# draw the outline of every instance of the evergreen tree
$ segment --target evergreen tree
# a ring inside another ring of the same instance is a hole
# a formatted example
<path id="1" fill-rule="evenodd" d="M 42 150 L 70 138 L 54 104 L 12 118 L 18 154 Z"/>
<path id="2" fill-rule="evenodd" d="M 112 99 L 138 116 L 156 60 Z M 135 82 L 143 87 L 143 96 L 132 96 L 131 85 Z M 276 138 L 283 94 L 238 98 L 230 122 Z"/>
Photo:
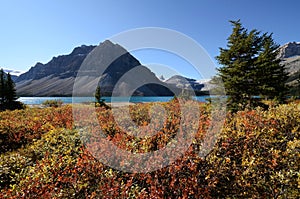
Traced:
<path id="1" fill-rule="evenodd" d="M 251 102 L 251 95 L 255 92 L 253 89 L 253 78 L 252 74 L 254 67 L 254 60 L 253 58 L 258 51 L 259 50 L 258 45 L 260 42 L 260 38 L 258 37 L 259 31 L 254 30 L 249 33 L 246 29 L 242 27 L 240 21 L 230 21 L 234 27 L 232 33 L 228 39 L 227 49 L 220 48 L 220 55 L 216 57 L 220 64 L 225 66 L 218 69 L 220 77 L 222 78 L 226 92 L 228 96 L 229 108 L 232 109 L 241 109 L 245 108 L 246 104 Z"/>
<path id="2" fill-rule="evenodd" d="M 98 85 L 95 92 L 95 100 L 96 98 L 95 106 L 99 106 L 102 107 L 109 108 L 109 106 L 105 104 L 107 103 L 103 102 L 106 100 L 102 99 L 101 100 L 102 96 L 100 86 Z"/>
<path id="3" fill-rule="evenodd" d="M 9 72 L 7 76 L 6 87 L 6 103 L 10 108 L 13 105 L 18 98 L 16 93 L 15 84 L 11 78 L 11 76 Z"/>
<path id="4" fill-rule="evenodd" d="M 277 58 L 277 53 L 278 45 L 275 44 L 272 38 L 272 34 L 265 34 L 261 35 L 261 33 L 255 29 L 250 31 L 250 32 L 242 26 L 240 20 L 236 21 L 230 21 L 233 26 L 232 34 L 228 38 L 227 49 L 220 48 L 220 55 L 216 57 L 217 61 L 224 66 L 218 69 L 219 75 L 222 79 L 228 96 L 228 103 L 229 109 L 235 111 L 249 107 L 257 106 L 257 100 L 253 97 L 259 95 L 270 98 L 283 98 L 285 90 L 285 81 L 287 76 L 284 70 L 284 67 L 279 64 L 279 60 Z"/>
<path id="5" fill-rule="evenodd" d="M 101 90 L 99 85 L 98 85 L 95 92 L 95 98 L 97 103 L 100 103 L 101 101 Z"/>
<path id="6" fill-rule="evenodd" d="M 20 109 L 24 108 L 23 104 L 21 102 L 15 101 L 18 99 L 16 93 L 15 85 L 9 73 L 6 75 L 3 70 L 2 68 L 0 71 L 0 110 L 4 110 L 8 109 L 11 110 L 16 109 Z"/>
<path id="7" fill-rule="evenodd" d="M 282 102 L 288 91 L 286 84 L 285 84 L 288 78 L 288 74 L 286 71 L 285 66 L 280 64 L 280 60 L 278 57 L 278 51 L 279 45 L 275 44 L 274 40 L 272 38 L 272 34 L 267 35 L 263 35 L 262 48 L 262 52 L 258 56 L 258 58 L 256 62 L 258 74 L 256 77 L 257 85 L 258 83 L 257 89 L 262 97 L 270 99 L 276 99 L 280 102 Z"/>
<path id="8" fill-rule="evenodd" d="M 0 71 L 0 110 L 4 110 L 5 108 L 4 109 L 5 99 L 6 87 L 6 83 L 4 75 L 4 72 L 2 68 Z"/>

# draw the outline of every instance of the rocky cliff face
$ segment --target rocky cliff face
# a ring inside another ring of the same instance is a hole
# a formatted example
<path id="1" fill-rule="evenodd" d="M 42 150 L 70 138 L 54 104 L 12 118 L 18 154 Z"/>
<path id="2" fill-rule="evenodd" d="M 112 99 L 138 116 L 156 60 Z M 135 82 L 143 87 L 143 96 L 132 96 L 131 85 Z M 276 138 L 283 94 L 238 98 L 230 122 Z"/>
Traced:
<path id="1" fill-rule="evenodd" d="M 78 47 L 73 50 L 71 54 L 67 55 L 62 55 L 57 57 L 53 57 L 51 61 L 46 64 L 38 63 L 27 72 L 19 76 L 16 80 L 17 83 L 26 80 L 36 80 L 41 79 L 47 77 L 51 75 L 57 77 L 65 78 L 68 77 L 75 77 L 80 66 L 84 59 L 86 58 L 87 54 L 91 52 L 96 46 L 87 46 L 83 45 L 80 47 Z"/>
<path id="2" fill-rule="evenodd" d="M 300 67 L 300 43 L 298 42 L 291 42 L 284 45 L 279 48 L 279 57 L 282 61 L 281 64 L 284 64 L 289 75 L 289 77 L 287 81 L 287 83 L 290 87 L 290 94 L 293 95 L 299 95 L 300 91 L 299 92 L 299 87 Z"/>
<path id="3" fill-rule="evenodd" d="M 189 78 L 178 75 L 175 75 L 170 78 L 167 80 L 163 82 L 167 83 L 171 88 L 176 88 L 180 90 L 180 93 L 183 89 L 185 90 L 189 90 L 193 91 L 196 95 L 207 95 L 210 89 L 211 89 L 208 81 L 209 80 L 200 82 L 194 79 Z"/>
<path id="4" fill-rule="evenodd" d="M 283 59 L 288 58 L 295 56 L 300 56 L 300 43 L 294 42 L 290 42 L 284 45 L 279 48 L 279 58 Z"/>
<path id="5" fill-rule="evenodd" d="M 179 75 L 174 75 L 176 76 L 173 76 L 164 82 L 166 83 L 182 89 L 191 89 L 200 91 L 204 86 L 205 85 L 201 84 L 194 79 L 187 78 Z"/>
<path id="6" fill-rule="evenodd" d="M 168 89 L 166 84 L 162 83 L 149 69 L 141 65 L 139 61 L 135 58 L 122 47 L 109 41 L 105 41 L 98 46 L 83 46 L 75 48 L 71 54 L 54 57 L 51 61 L 46 64 L 38 63 L 27 72 L 21 75 L 16 81 L 17 93 L 22 96 L 72 96 L 73 92 L 74 83 L 76 79 L 76 95 L 89 95 L 95 91 L 97 84 L 100 84 L 102 93 L 107 96 L 110 96 L 115 88 L 118 95 L 123 96 L 128 95 L 131 91 L 134 95 L 153 96 L 172 95 L 172 92 Z M 125 78 L 122 76 L 130 71 L 135 71 Z M 137 85 L 144 85 L 140 87 Z M 152 82 L 149 84 L 146 82 Z"/>

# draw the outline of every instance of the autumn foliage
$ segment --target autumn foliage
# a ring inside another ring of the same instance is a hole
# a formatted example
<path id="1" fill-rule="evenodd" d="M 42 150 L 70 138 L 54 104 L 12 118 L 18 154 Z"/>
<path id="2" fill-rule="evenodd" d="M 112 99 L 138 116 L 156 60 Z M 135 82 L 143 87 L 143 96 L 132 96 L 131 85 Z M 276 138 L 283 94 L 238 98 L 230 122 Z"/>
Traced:
<path id="1" fill-rule="evenodd" d="M 197 132 L 186 152 L 170 165 L 155 171 L 144 173 L 136 173 L 124 172 L 110 167 L 100 162 L 92 155 L 98 151 L 89 151 L 87 144 L 97 144 L 97 133 L 100 127 L 106 135 L 102 138 L 110 141 L 120 148 L 135 153 L 143 153 L 159 150 L 172 141 L 176 133 L 183 131 L 179 125 L 181 117 L 179 104 L 175 101 L 160 104 L 167 110 L 168 119 L 163 122 L 163 126 L 159 127 L 159 120 L 150 123 L 150 116 L 149 111 L 152 104 L 138 104 L 130 107 L 131 119 L 136 125 L 141 126 L 152 136 L 138 137 L 134 136 L 118 126 L 114 120 L 112 110 L 101 107 L 96 108 L 99 125 L 88 129 L 84 132 L 74 128 L 72 106 L 64 106 L 57 108 L 31 109 L 0 112 L 0 142 L 1 146 L 0 163 L 0 198 L 297 198 L 300 194 L 300 108 L 298 104 L 281 105 L 266 111 L 259 109 L 244 111 L 228 115 L 216 142 L 212 150 L 205 156 L 200 156 L 202 142 L 211 122 L 210 104 L 198 103 L 200 114 Z M 153 135 L 147 131 L 154 131 L 157 124 L 158 132 Z M 124 163 L 124 167 L 134 167 L 138 165 Z M 81 117 L 88 117 L 82 108 Z"/>

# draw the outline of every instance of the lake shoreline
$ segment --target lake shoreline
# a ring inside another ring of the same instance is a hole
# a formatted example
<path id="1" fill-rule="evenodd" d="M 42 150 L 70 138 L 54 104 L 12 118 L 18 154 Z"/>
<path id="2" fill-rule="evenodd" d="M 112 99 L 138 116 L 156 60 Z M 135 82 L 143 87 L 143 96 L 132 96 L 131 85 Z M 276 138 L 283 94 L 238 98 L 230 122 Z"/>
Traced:
<path id="1" fill-rule="evenodd" d="M 47 100 L 60 100 L 64 104 L 90 103 L 94 103 L 96 98 L 92 97 L 21 97 L 17 100 L 27 105 L 41 105 Z M 103 99 L 105 103 L 134 103 L 132 104 L 138 103 L 159 102 L 167 102 L 173 99 L 174 97 L 175 96 L 154 97 L 148 97 L 135 96 L 131 97 L 115 97 L 113 98 L 109 97 L 105 97 L 101 98 Z M 211 96 L 197 96 L 199 97 L 195 97 L 195 99 L 201 102 L 206 102 L 208 98 L 211 98 Z"/>
<path id="2" fill-rule="evenodd" d="M 113 102 L 113 106 L 111 102 L 109 102 L 105 104 L 109 105 L 107 106 L 113 107 L 117 107 L 130 106 L 135 105 L 139 103 L 153 103 L 151 102 L 140 102 L 136 103 L 128 102 Z M 46 108 L 49 107 L 42 104 L 27 104 L 26 106 L 30 108 Z M 64 103 L 60 106 L 64 106 L 74 104 L 83 104 L 83 105 L 87 103 Z M 90 104 L 93 104 L 93 102 L 90 102 Z"/>

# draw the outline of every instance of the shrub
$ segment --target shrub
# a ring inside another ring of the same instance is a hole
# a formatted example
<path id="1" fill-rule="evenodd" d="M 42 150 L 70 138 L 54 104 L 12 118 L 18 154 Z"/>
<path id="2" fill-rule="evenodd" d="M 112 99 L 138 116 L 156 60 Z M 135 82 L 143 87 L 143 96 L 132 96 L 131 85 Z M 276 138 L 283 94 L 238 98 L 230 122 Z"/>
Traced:
<path id="1" fill-rule="evenodd" d="M 267 110 L 258 109 L 238 112 L 234 114 L 229 114 L 215 146 L 211 152 L 205 157 L 199 157 L 199 149 L 202 145 L 203 137 L 211 122 L 210 115 L 211 108 L 209 104 L 199 104 L 200 110 L 199 127 L 193 142 L 186 152 L 174 162 L 168 166 L 152 172 L 144 173 L 126 173 L 109 167 L 95 159 L 87 149 L 82 140 L 87 144 L 97 144 L 97 136 L 99 136 L 99 126 L 90 126 L 88 131 L 82 130 L 79 135 L 73 128 L 70 105 L 59 108 L 31 109 L 0 113 L 0 131 L 4 136 L 10 132 L 21 132 L 26 142 L 21 148 L 11 148 L 0 153 L 0 198 L 167 198 L 297 198 L 300 193 L 300 133 L 300 106 L 296 104 L 281 105 Z M 119 128 L 116 124 L 111 110 L 103 107 L 96 108 L 100 126 L 104 133 L 104 138 L 113 142 L 119 147 L 135 153 L 154 151 L 163 147 L 172 140 L 179 127 L 178 125 L 181 117 L 179 104 L 175 102 L 161 104 L 167 109 L 167 119 L 157 134 L 139 138 L 133 136 Z M 146 133 L 152 133 L 159 121 L 151 121 L 147 112 L 151 109 L 151 104 L 140 104 L 130 108 L 131 117 L 137 125 L 143 126 Z M 80 125 L 86 126 L 89 113 L 83 108 L 79 110 Z M 19 130 L 18 125 L 14 126 L 19 120 L 29 126 L 28 130 L 35 136 L 30 140 L 26 130 Z M 44 127 L 33 128 L 32 123 L 48 125 Z M 123 165 L 133 167 L 138 166 L 130 162 Z M 189 112 L 185 117 L 194 117 Z M 41 135 L 39 129 L 46 129 Z M 124 120 L 130 119 L 124 116 Z"/>
<path id="2" fill-rule="evenodd" d="M 47 100 L 43 102 L 42 105 L 46 106 L 47 107 L 61 107 L 63 103 L 61 100 Z"/>
<path id="3" fill-rule="evenodd" d="M 240 112 L 228 118 L 216 147 L 213 151 L 207 158 L 211 166 L 206 178 L 210 181 L 213 197 L 219 197 L 224 198 L 229 196 L 235 198 L 245 197 L 246 198 L 297 198 L 300 193 L 300 142 L 299 144 L 300 136 L 300 109 L 294 104 L 288 105 L 281 105 L 268 111 L 263 111 L 260 109 Z"/>
<path id="4" fill-rule="evenodd" d="M 72 110 L 71 106 L 65 106 L 55 109 L 50 108 L 40 109 L 35 109 L 31 108 L 24 110 L 20 110 L 8 111 L 0 112 L 0 154 L 9 151 L 16 149 L 31 143 L 35 139 L 40 139 L 41 135 L 55 128 L 65 128 L 69 129 L 73 128 Z"/>

